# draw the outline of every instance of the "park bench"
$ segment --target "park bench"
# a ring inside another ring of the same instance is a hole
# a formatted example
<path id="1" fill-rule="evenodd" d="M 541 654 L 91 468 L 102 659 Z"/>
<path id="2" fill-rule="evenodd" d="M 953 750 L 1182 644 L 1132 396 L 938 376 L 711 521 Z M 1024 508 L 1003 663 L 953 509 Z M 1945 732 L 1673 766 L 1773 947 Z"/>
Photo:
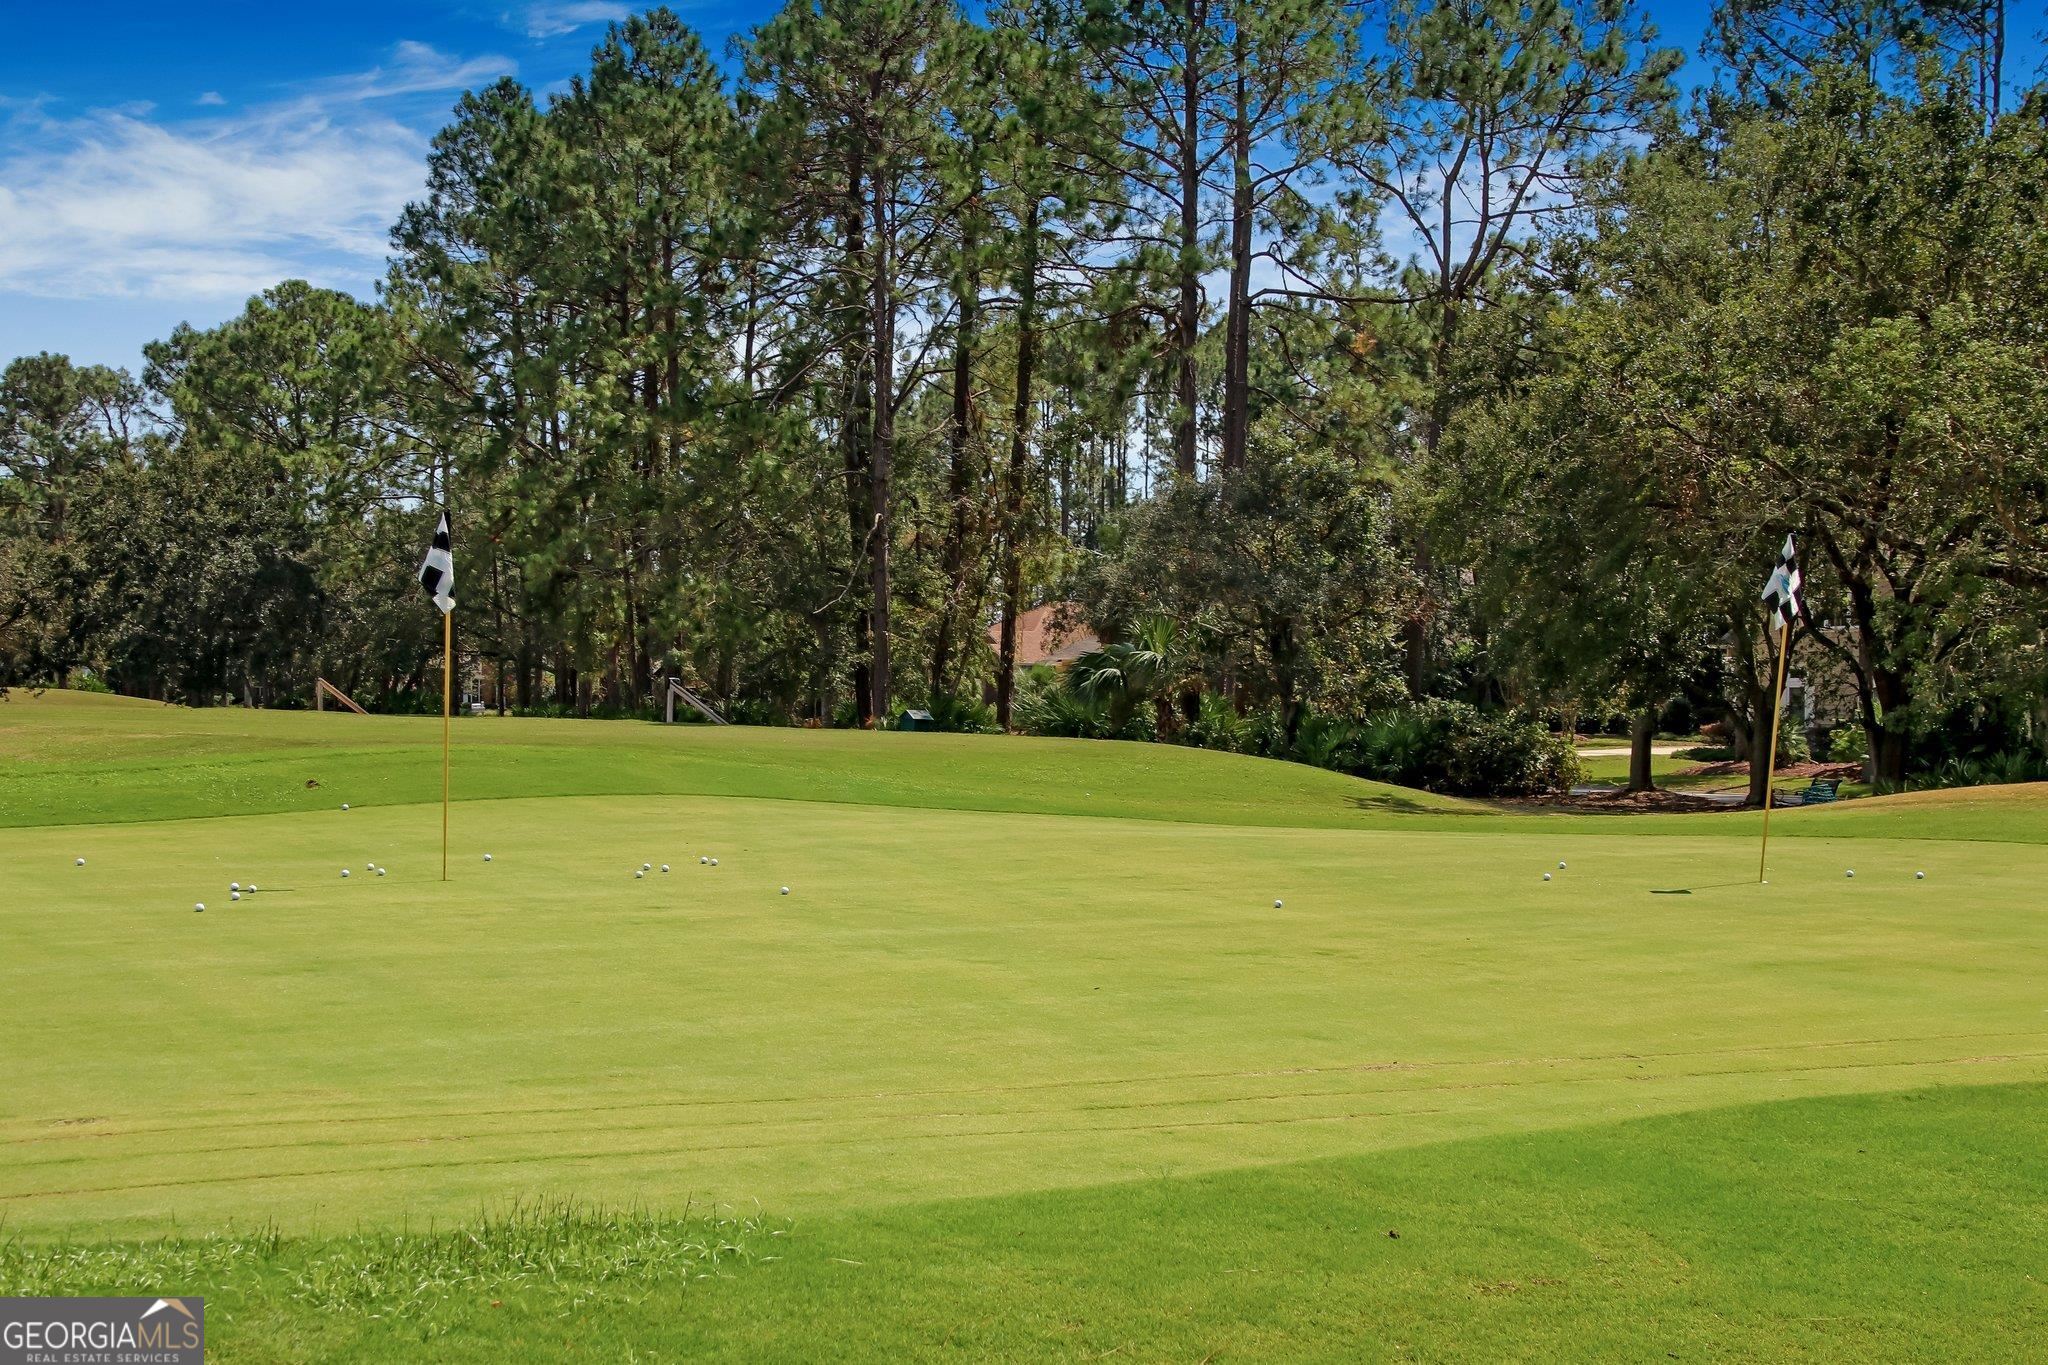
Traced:
<path id="1" fill-rule="evenodd" d="M 1837 799 L 1839 781 L 1835 780 L 1815 778 L 1799 797 L 1800 804 L 1820 804 L 1832 802 Z"/>

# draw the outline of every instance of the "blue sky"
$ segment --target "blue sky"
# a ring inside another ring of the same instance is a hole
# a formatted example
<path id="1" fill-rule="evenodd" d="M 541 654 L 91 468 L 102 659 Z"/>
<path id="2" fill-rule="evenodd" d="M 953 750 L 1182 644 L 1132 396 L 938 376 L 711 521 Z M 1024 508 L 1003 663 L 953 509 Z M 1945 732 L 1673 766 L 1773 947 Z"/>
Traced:
<path id="1" fill-rule="evenodd" d="M 589 48 L 629 6 L 607 0 L 361 0 L 357 3 L 108 3 L 67 6 L 0 0 L 0 362 L 40 350 L 64 351 L 80 361 L 139 367 L 141 346 L 183 321 L 206 327 L 233 315 L 251 293 L 292 276 L 367 296 L 381 274 L 388 227 L 422 183 L 426 144 L 461 91 L 509 73 L 545 93 L 585 67 Z M 678 6 L 716 53 L 772 11 L 768 0 Z M 1697 53 L 1708 0 L 1666 0 L 1651 6 L 1666 43 Z"/>
<path id="2" fill-rule="evenodd" d="M 462 90 L 510 74 L 545 92 L 586 67 L 589 49 L 629 6 L 607 0 L 363 0 L 357 3 L 102 3 L 71 6 L 0 0 L 0 361 L 48 349 L 80 360 L 139 368 L 141 346 L 183 321 L 209 326 L 238 312 L 249 294 L 294 275 L 367 296 L 381 275 L 388 227 L 422 183 L 427 143 Z M 673 6 L 690 17 L 715 53 L 772 10 L 764 0 L 743 5 Z"/>

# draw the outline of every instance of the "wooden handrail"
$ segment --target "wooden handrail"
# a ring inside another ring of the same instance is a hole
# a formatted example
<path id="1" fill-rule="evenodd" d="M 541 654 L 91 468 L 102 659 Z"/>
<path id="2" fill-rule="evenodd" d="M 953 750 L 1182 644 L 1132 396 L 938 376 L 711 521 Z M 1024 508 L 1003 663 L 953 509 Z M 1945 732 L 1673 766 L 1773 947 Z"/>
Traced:
<path id="1" fill-rule="evenodd" d="M 692 691 L 678 680 L 670 678 L 666 691 L 666 718 L 668 723 L 674 723 L 676 699 L 680 698 L 698 712 L 711 723 L 723 725 L 730 723 Z"/>
<path id="2" fill-rule="evenodd" d="M 368 715 L 367 711 L 351 699 L 346 693 L 323 678 L 315 678 L 314 697 L 315 709 L 324 711 L 324 698 L 331 697 L 341 706 L 358 715 Z"/>

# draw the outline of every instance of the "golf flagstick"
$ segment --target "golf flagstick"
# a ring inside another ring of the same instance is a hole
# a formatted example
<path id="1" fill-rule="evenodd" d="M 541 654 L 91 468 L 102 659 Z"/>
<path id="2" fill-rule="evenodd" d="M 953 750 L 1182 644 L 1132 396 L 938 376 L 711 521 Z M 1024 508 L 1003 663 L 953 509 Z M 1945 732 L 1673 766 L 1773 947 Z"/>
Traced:
<path id="1" fill-rule="evenodd" d="M 1790 634 L 1794 620 L 1802 613 L 1798 594 L 1804 582 L 1797 564 L 1796 547 L 1792 536 L 1788 534 L 1777 563 L 1760 598 L 1781 626 L 1772 710 L 1763 813 L 1762 843 L 1760 849 L 1758 883 L 1762 885 L 1766 880 L 1769 822 L 1772 803 L 1775 762 L 1783 705 Z"/>
<path id="2" fill-rule="evenodd" d="M 444 509 L 439 515 L 429 548 L 418 572 L 418 579 L 443 616 L 444 683 L 443 688 L 443 759 L 442 882 L 447 880 L 450 785 L 450 718 L 452 706 L 452 680 L 453 658 L 452 613 L 455 604 L 451 594 L 453 573 L 451 526 L 447 513 Z"/>
<path id="3" fill-rule="evenodd" d="M 444 634 L 443 744 L 443 802 L 441 880 L 447 881 L 450 784 L 450 723 L 452 680 L 452 611 L 443 612 Z"/>
<path id="4" fill-rule="evenodd" d="M 1776 684 L 1773 694 L 1773 711 L 1769 749 L 1767 753 L 1767 777 L 1763 810 L 1762 843 L 1760 852 L 1758 881 L 1760 885 L 1765 883 L 1769 828 L 1776 757 L 1786 672 L 1786 660 L 1789 650 L 1790 621 L 1781 626 Z"/>

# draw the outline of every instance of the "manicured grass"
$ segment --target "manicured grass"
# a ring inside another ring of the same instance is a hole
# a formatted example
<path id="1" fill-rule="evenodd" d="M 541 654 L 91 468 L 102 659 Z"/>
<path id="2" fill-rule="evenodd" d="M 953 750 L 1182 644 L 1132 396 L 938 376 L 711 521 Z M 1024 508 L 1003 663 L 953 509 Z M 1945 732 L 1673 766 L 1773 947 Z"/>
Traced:
<path id="1" fill-rule="evenodd" d="M 1721 790 L 1740 792 L 1746 788 L 1746 777 L 1740 774 L 1693 774 L 1690 770 L 1700 766 L 1701 761 L 1676 754 L 1653 754 L 1651 765 L 1653 782 L 1661 789 L 1677 791 Z M 1580 758 L 1582 774 L 1586 782 L 1625 786 L 1629 778 L 1630 760 L 1626 755 L 1603 754 Z M 1777 790 L 1786 791 L 1805 787 L 1806 779 L 1786 777 L 1775 783 Z"/>
<path id="2" fill-rule="evenodd" d="M 67 698 L 0 707 L 0 1040 L 0 1229 L 20 1239 L 8 1277 L 53 1284 L 42 1247 L 69 1238 L 77 1276 L 153 1274 L 107 1239 L 226 1233 L 194 1252 L 179 1288 L 218 1296 L 230 1359 L 901 1356 L 1348 1357 L 1627 1354 L 1848 1357 L 1990 1352 L 1995 1321 L 2039 1335 L 2040 1300 L 2011 1267 L 2041 1250 L 2038 1109 L 2048 1071 L 2046 787 L 1932 794 L 1785 814 L 1760 888 L 1750 816 L 1549 818 L 1438 800 L 1295 766 L 1148 745 L 466 720 L 451 880 L 438 881 L 439 809 L 400 801 L 436 787 L 435 722 L 173 710 Z M 410 1275 L 434 1291 L 364 1317 L 303 1285 L 395 1285 Z M 394 1228 L 465 1227 L 490 1214 L 473 1262 L 448 1240 L 376 1250 Z M 1866 1172 L 1842 1149 L 1888 1124 L 1902 1133 Z M 636 1210 L 624 1219 L 527 1212 L 535 1207 Z M 368 741 L 337 756 L 320 743 L 351 725 Z M 260 814 L 215 815 L 243 789 Z"/>
<path id="3" fill-rule="evenodd" d="M 1739 773 L 1694 773 L 1702 761 L 1682 754 L 1654 753 L 1651 760 L 1652 778 L 1659 789 L 1682 792 L 1710 791 L 1744 793 L 1747 787 L 1747 775 Z M 1623 786 L 1627 784 L 1630 773 L 1630 758 L 1625 754 L 1604 753 L 1588 756 L 1582 752 L 1580 758 L 1582 774 L 1586 782 Z M 1781 796 L 1802 791 L 1811 779 L 1784 775 L 1774 783 L 1774 788 Z M 1867 794 L 1867 789 L 1860 784 L 1844 783 L 1839 794 L 1843 799 Z M 1589 747 L 1611 747 L 1608 743 Z"/>
<path id="4" fill-rule="evenodd" d="M 2048 1310 L 2038 1278 L 2048 1254 L 2048 1087 L 2033 1084 L 1811 1099 L 1217 1174 L 847 1212 L 795 1223 L 698 1217 L 522 1215 L 456 1230 L 315 1240 L 244 1234 L 138 1245 L 0 1247 L 0 1279 L 39 1292 L 131 1292 L 142 1283 L 207 1294 L 212 1358 L 234 1361 L 762 1360 L 1117 1359 L 1159 1360 L 1656 1359 L 2006 1361 L 2048 1352 Z"/>
<path id="5" fill-rule="evenodd" d="M 1622 784 L 1628 780 L 1631 760 L 1627 754 L 1600 754 L 1588 755 L 1581 753 L 1580 760 L 1582 774 L 1587 781 Z M 1653 753 L 1651 761 L 1652 778 L 1662 784 L 1684 770 L 1696 766 L 1697 761 L 1672 754 Z"/>
<path id="6" fill-rule="evenodd" d="M 2048 1034 L 2038 987 L 2048 922 L 2034 907 L 2048 848 L 1787 840 L 1763 889 L 1746 841 L 1265 829 L 699 798 L 559 798 L 472 803 L 456 809 L 453 879 L 438 883 L 438 811 L 423 807 L 0 832 L 16 895 L 0 922 L 0 1030 L 17 1048 L 0 1114 L 0 1206 L 21 1230 L 124 1229 L 274 1219 L 293 1231 L 417 1213 L 449 1217 L 511 1195 L 743 1202 L 796 1210 L 1217 1168 L 1793 1094 L 2041 1075 Z M 231 878 L 263 889 L 230 903 Z"/>
<path id="7" fill-rule="evenodd" d="M 1759 814 L 1739 811 L 1639 819 L 1511 811 L 1289 764 L 1164 745 L 999 737 L 481 718 L 458 721 L 455 798 L 463 802 L 521 796 L 698 795 L 1293 828 L 1638 833 L 1756 838 Z M 0 826 L 129 822 L 439 801 L 439 718 L 361 717 L 338 713 L 195 710 L 90 694 L 16 692 L 0 704 Z M 1970 795 L 1937 793 L 1779 812 L 1773 836 L 1910 837 L 2048 843 L 2048 782 Z"/>
<path id="8" fill-rule="evenodd" d="M 974 809 L 1261 825 L 1358 827 L 1383 814 L 1422 811 L 1483 813 L 1484 807 L 1295 765 L 1166 746 L 976 736 L 489 718 L 457 721 L 456 799 L 589 795 L 712 795 L 918 808 Z M 362 717 L 341 713 L 196 710 L 87 694 L 18 692 L 0 705 L 0 762 L 9 766 L 0 788 L 0 826 L 151 820 L 440 801 L 440 718 Z"/>

